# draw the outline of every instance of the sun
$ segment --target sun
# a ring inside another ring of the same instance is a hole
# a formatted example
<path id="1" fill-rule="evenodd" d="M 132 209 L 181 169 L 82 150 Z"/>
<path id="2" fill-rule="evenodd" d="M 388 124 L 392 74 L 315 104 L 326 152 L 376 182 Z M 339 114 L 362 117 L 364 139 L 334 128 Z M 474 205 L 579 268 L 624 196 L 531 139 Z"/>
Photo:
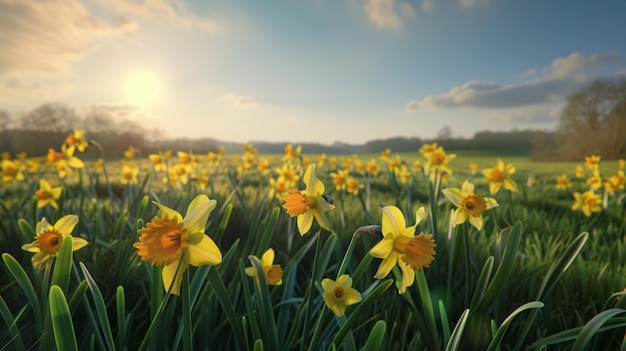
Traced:
<path id="1" fill-rule="evenodd" d="M 154 75 L 147 73 L 135 73 L 128 78 L 125 86 L 127 95 L 131 102 L 136 105 L 144 105 L 149 103 L 155 99 L 158 93 L 158 84 Z"/>

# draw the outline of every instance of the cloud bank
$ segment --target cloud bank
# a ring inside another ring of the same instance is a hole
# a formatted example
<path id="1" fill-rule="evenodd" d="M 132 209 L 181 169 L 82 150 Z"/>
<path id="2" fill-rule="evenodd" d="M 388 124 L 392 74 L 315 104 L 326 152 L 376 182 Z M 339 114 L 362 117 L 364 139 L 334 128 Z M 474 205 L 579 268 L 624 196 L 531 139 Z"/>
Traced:
<path id="1" fill-rule="evenodd" d="M 605 54 L 596 54 L 585 56 L 575 53 L 563 58 L 558 58 L 553 61 L 550 66 L 543 69 L 544 75 L 540 77 L 527 80 L 520 83 L 501 85 L 495 82 L 483 81 L 470 81 L 455 87 L 445 93 L 427 96 L 421 100 L 410 100 L 405 107 L 406 112 L 411 112 L 422 109 L 484 108 L 488 109 L 505 108 L 511 108 L 562 101 L 566 99 L 568 95 L 585 87 L 595 78 L 582 72 L 586 69 L 614 64 L 622 62 L 622 55 L 618 52 L 610 52 Z M 528 77 L 534 75 L 538 70 L 530 70 L 517 77 Z"/>

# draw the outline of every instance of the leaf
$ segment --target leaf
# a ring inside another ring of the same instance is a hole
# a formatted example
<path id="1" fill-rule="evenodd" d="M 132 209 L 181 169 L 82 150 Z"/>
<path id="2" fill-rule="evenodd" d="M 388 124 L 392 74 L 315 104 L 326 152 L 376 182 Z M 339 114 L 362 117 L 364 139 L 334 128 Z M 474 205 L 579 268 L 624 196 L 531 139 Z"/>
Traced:
<path id="1" fill-rule="evenodd" d="M 376 351 L 380 350 L 384 337 L 386 329 L 386 323 L 381 320 L 377 321 L 369 335 L 363 348 L 364 351 Z"/>
<path id="2" fill-rule="evenodd" d="M 115 347 L 111 329 L 106 309 L 106 305 L 102 294 L 99 288 L 87 269 L 81 261 L 79 264 L 86 280 L 92 295 L 96 309 L 97 314 L 99 323 L 106 343 L 109 350 L 115 350 Z"/>
<path id="3" fill-rule="evenodd" d="M 614 308 L 602 312 L 593 317 L 583 328 L 578 335 L 576 339 L 572 348 L 572 351 L 582 351 L 586 350 L 587 345 L 591 339 L 604 324 L 609 320 L 615 316 L 626 312 L 624 309 Z"/>
<path id="4" fill-rule="evenodd" d="M 449 341 L 446 346 L 445 351 L 455 351 L 459 349 L 461 342 L 464 329 L 469 316 L 470 311 L 469 309 L 465 309 L 458 321 L 452 333 Z"/>
<path id="5" fill-rule="evenodd" d="M 56 348 L 59 350 L 67 351 L 78 350 L 77 342 L 69 309 L 63 290 L 58 285 L 54 285 L 50 288 L 49 299 L 49 303 Z"/>
<path id="6" fill-rule="evenodd" d="M 28 278 L 27 274 L 15 259 L 9 253 L 3 253 L 2 258 L 8 269 L 22 289 L 32 309 L 35 320 L 36 331 L 41 334 L 42 328 L 42 318 L 41 311 L 39 307 L 39 301 L 32 284 Z"/>
<path id="7" fill-rule="evenodd" d="M 487 350 L 488 351 L 494 351 L 498 349 L 500 345 L 500 343 L 503 339 L 508 327 L 516 315 L 526 310 L 531 309 L 536 309 L 541 308 L 545 305 L 541 302 L 537 301 L 533 301 L 525 304 L 519 307 L 510 314 L 502 323 L 496 332 Z"/>

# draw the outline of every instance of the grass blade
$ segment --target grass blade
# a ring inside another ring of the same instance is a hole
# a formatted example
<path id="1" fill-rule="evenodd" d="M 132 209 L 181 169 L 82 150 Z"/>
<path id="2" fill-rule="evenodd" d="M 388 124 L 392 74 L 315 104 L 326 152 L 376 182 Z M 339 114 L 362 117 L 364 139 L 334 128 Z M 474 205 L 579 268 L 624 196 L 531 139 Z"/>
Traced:
<path id="1" fill-rule="evenodd" d="M 69 308 L 63 291 L 59 286 L 54 285 L 50 288 L 49 299 L 49 303 L 56 348 L 59 350 L 67 351 L 78 350 L 78 347 Z"/>

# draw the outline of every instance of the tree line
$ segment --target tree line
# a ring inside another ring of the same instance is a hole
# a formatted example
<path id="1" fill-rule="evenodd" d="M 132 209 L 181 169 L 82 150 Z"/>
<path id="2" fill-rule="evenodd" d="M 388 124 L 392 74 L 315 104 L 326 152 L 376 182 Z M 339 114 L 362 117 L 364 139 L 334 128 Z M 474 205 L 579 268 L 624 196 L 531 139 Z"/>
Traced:
<path id="1" fill-rule="evenodd" d="M 415 152 L 425 143 L 436 142 L 447 150 L 472 150 L 513 151 L 529 155 L 536 160 L 550 161 L 561 160 L 580 160 L 591 154 L 601 155 L 603 159 L 626 158 L 626 79 L 620 80 L 601 80 L 594 82 L 585 89 L 571 95 L 561 113 L 559 124 L 555 131 L 533 130 L 492 131 L 479 131 L 471 138 L 454 137 L 450 126 L 443 127 L 434 139 L 424 139 L 417 137 L 396 137 L 369 141 L 363 144 L 336 143 L 329 145 L 314 143 L 301 143 L 297 140 L 277 142 L 252 141 L 259 152 L 281 154 L 286 144 L 302 145 L 303 152 L 310 154 L 334 154 L 377 153 L 388 148 L 395 152 Z M 198 154 L 216 150 L 223 145 L 227 152 L 240 152 L 242 144 L 209 138 L 195 139 L 180 138 L 176 139 L 166 138 L 165 133 L 157 128 L 151 129 L 127 119 L 117 119 L 105 111 L 94 109 L 82 115 L 66 105 L 58 103 L 45 103 L 19 116 L 13 116 L 5 110 L 0 110 L 0 152 L 18 153 L 25 152 L 30 156 L 42 156 L 47 154 L 49 148 L 60 146 L 70 132 L 76 129 L 85 130 L 88 139 L 97 141 L 108 154 L 119 155 L 131 145 L 145 154 L 166 150 L 176 150 L 190 151 Z M 99 155 L 99 150 L 91 147 L 87 154 Z"/>

